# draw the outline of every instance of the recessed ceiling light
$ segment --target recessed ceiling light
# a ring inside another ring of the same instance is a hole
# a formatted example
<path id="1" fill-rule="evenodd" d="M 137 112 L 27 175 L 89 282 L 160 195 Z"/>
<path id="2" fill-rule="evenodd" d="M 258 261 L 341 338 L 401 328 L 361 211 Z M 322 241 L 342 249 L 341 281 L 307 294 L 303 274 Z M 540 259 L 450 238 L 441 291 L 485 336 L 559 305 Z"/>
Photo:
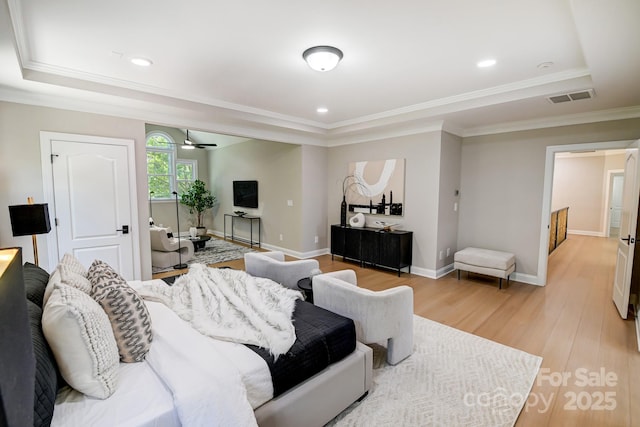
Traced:
<path id="1" fill-rule="evenodd" d="M 537 68 L 540 69 L 546 69 L 551 67 L 555 64 L 553 62 L 547 61 L 549 62 L 544 62 L 537 65 Z"/>
<path id="2" fill-rule="evenodd" d="M 134 57 L 130 59 L 131 63 L 132 63 L 138 66 L 147 67 L 152 65 L 153 63 L 150 59 L 141 57 Z"/>
<path id="3" fill-rule="evenodd" d="M 328 112 L 328 108 L 324 107 L 318 107 L 316 111 L 319 113 L 326 113 Z"/>
<path id="4" fill-rule="evenodd" d="M 477 63 L 477 67 L 482 68 L 490 67 L 496 64 L 496 60 L 494 59 L 487 59 L 485 60 L 480 61 Z"/>

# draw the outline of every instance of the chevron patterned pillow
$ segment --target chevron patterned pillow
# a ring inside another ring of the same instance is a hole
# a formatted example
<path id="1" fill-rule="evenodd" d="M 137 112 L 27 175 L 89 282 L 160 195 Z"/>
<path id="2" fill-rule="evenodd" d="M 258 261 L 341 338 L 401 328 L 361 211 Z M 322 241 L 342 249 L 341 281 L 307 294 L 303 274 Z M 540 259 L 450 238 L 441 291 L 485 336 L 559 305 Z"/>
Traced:
<path id="1" fill-rule="evenodd" d="M 101 306 L 108 316 L 111 323 L 120 356 L 121 362 L 139 362 L 143 360 L 148 352 L 153 338 L 150 315 L 142 299 L 134 289 L 130 287 L 124 279 L 108 265 L 101 261 L 94 261 L 88 272 L 92 285 L 91 295 Z"/>

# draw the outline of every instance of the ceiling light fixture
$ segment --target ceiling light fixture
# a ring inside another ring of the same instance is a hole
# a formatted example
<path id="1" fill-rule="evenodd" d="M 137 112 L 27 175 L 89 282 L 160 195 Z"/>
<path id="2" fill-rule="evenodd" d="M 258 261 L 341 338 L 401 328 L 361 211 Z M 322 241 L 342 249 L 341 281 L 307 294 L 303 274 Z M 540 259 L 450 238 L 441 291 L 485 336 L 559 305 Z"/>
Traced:
<path id="1" fill-rule="evenodd" d="M 328 112 L 328 108 L 324 107 L 318 107 L 316 111 L 319 113 L 326 113 Z"/>
<path id="2" fill-rule="evenodd" d="M 481 68 L 485 68 L 490 67 L 496 64 L 497 61 L 494 59 L 488 59 L 480 61 L 477 63 L 477 67 Z"/>
<path id="3" fill-rule="evenodd" d="M 131 63 L 138 66 L 145 67 L 151 66 L 153 63 L 150 59 L 141 57 L 134 57 L 130 59 Z"/>
<path id="4" fill-rule="evenodd" d="M 187 128 L 186 133 L 186 138 L 181 146 L 184 149 L 190 150 L 195 148 L 204 149 L 207 147 L 217 147 L 217 143 L 200 143 L 196 141 L 195 142 L 190 140 L 189 135 L 189 131 Z"/>
<path id="5" fill-rule="evenodd" d="M 315 46 L 304 51 L 302 55 L 304 59 L 313 70 L 324 72 L 329 71 L 335 68 L 343 57 L 342 51 L 332 46 Z"/>
<path id="6" fill-rule="evenodd" d="M 184 140 L 184 144 L 181 146 L 183 150 L 184 149 L 190 150 L 196 148 L 192 141 L 189 138 L 189 131 L 187 128 L 186 133 L 186 139 Z"/>

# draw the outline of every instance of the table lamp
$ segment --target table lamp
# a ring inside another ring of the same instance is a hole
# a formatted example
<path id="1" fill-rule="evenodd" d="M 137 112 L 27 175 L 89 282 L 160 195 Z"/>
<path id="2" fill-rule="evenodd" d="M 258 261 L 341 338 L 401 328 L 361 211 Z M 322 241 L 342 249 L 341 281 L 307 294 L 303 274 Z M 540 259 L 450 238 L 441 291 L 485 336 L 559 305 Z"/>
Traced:
<path id="1" fill-rule="evenodd" d="M 22 205 L 17 205 L 9 206 L 9 210 L 13 236 L 15 237 L 19 236 L 32 235 L 32 239 L 34 255 L 34 263 L 38 265 L 37 239 L 36 235 L 49 233 L 51 229 L 49 214 L 48 209 L 48 204 L 33 204 L 33 198 L 29 197 L 28 204 Z"/>

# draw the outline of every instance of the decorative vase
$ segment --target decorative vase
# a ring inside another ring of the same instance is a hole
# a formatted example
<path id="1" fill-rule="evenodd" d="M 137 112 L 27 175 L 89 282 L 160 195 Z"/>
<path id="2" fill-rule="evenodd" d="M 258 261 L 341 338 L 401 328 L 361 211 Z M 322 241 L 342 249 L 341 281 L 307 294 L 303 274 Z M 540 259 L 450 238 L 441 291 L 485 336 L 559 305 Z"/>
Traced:
<path id="1" fill-rule="evenodd" d="M 363 213 L 357 213 L 357 214 L 350 218 L 349 223 L 351 227 L 356 228 L 361 228 L 365 226 L 365 218 Z"/>
<path id="2" fill-rule="evenodd" d="M 206 227 L 196 227 L 197 231 L 197 236 L 201 237 L 205 235 L 206 233 Z"/>
<path id="3" fill-rule="evenodd" d="M 196 238 L 197 234 L 197 230 L 196 227 L 190 227 L 189 230 L 190 237 L 193 239 Z"/>
<path id="4" fill-rule="evenodd" d="M 347 205 L 345 195 L 343 195 L 343 198 L 341 204 L 340 224 L 344 228 L 347 224 L 347 218 L 346 220 L 347 214 Z"/>

